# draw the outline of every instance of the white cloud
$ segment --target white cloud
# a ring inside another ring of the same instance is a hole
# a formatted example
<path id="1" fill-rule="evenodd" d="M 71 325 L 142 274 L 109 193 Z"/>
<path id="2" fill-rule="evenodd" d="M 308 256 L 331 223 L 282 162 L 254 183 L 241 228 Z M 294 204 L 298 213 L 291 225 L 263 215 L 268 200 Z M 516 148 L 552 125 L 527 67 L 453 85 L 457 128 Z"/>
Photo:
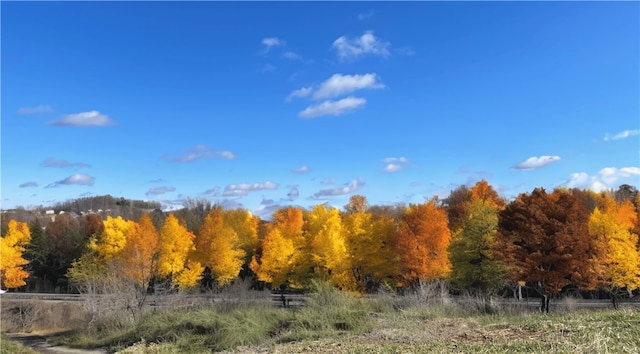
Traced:
<path id="1" fill-rule="evenodd" d="M 390 163 L 392 164 L 387 164 L 384 169 L 385 172 L 395 172 L 400 171 L 403 167 L 402 165 L 396 164 Z"/>
<path id="2" fill-rule="evenodd" d="M 327 197 L 344 195 L 352 193 L 360 189 L 365 185 L 364 181 L 360 178 L 353 180 L 346 185 L 342 187 L 326 189 L 323 189 L 313 195 L 313 199 L 321 199 Z"/>
<path id="3" fill-rule="evenodd" d="M 239 184 L 230 184 L 226 186 L 222 196 L 228 197 L 233 196 L 246 196 L 249 192 L 261 190 L 274 190 L 278 188 L 278 184 L 268 181 L 264 183 L 259 183 L 249 184 L 245 183 Z"/>
<path id="4" fill-rule="evenodd" d="M 155 195 L 161 195 L 169 192 L 173 192 L 177 189 L 176 188 L 171 186 L 163 186 L 159 187 L 153 187 L 148 190 L 148 191 L 144 194 L 148 196 Z"/>
<path id="5" fill-rule="evenodd" d="M 361 89 L 380 89 L 386 87 L 380 83 L 376 74 L 374 72 L 361 75 L 349 75 L 335 74 L 321 84 L 319 88 L 313 93 L 312 98 L 316 100 L 335 97 L 345 95 Z"/>
<path id="6" fill-rule="evenodd" d="M 299 113 L 300 118 L 313 118 L 326 115 L 331 115 L 338 116 L 353 110 L 366 104 L 366 100 L 364 98 L 350 97 L 352 96 L 336 101 L 328 100 L 316 105 L 313 105 L 308 107 Z"/>
<path id="7" fill-rule="evenodd" d="M 387 163 L 408 163 L 409 160 L 405 157 L 388 157 L 384 159 L 383 158 L 382 162 Z"/>
<path id="8" fill-rule="evenodd" d="M 44 113 L 48 113 L 53 111 L 53 107 L 46 105 L 37 105 L 39 106 L 31 107 L 25 107 L 18 109 L 17 113 L 22 115 L 26 115 Z"/>
<path id="9" fill-rule="evenodd" d="M 263 39 L 262 38 L 262 43 L 265 47 L 264 52 L 267 53 L 273 47 L 279 46 L 283 46 L 287 43 L 285 41 L 280 39 L 276 37 L 268 37 Z"/>
<path id="10" fill-rule="evenodd" d="M 640 130 L 636 129 L 634 130 L 626 130 L 622 132 L 618 133 L 614 135 L 606 134 L 604 138 L 604 141 L 620 140 L 623 139 L 640 134 Z"/>
<path id="11" fill-rule="evenodd" d="M 544 155 L 539 157 L 531 157 L 524 161 L 519 163 L 514 166 L 515 169 L 525 170 L 529 170 L 536 169 L 543 167 L 553 162 L 559 161 L 561 158 L 558 156 L 554 156 Z"/>
<path id="12" fill-rule="evenodd" d="M 310 171 L 310 168 L 308 166 L 304 165 L 294 169 L 293 172 L 298 173 L 305 173 Z"/>
<path id="13" fill-rule="evenodd" d="M 62 180 L 54 182 L 46 186 L 45 188 L 52 188 L 57 187 L 61 185 L 83 185 L 92 186 L 94 183 L 94 177 L 87 174 L 74 174 Z"/>
<path id="14" fill-rule="evenodd" d="M 396 172 L 402 170 L 409 161 L 406 157 L 388 157 L 384 159 L 381 161 L 387 164 L 384 169 L 385 172 Z"/>
<path id="15" fill-rule="evenodd" d="M 93 111 L 77 113 L 78 114 L 71 114 L 64 116 L 61 120 L 49 123 L 50 125 L 57 126 L 104 126 L 114 125 L 117 123 L 112 120 L 106 115 L 102 114 L 94 109 Z"/>
<path id="16" fill-rule="evenodd" d="M 219 157 L 227 159 L 233 159 L 236 157 L 234 153 L 230 151 L 223 151 L 217 152 L 212 148 L 208 146 L 203 144 L 199 144 L 192 148 L 186 150 L 182 155 L 175 157 L 163 156 L 162 158 L 171 162 L 190 162 L 201 159 Z"/>
<path id="17" fill-rule="evenodd" d="M 287 51 L 283 53 L 282 56 L 283 57 L 290 60 L 302 60 L 302 57 L 298 54 L 294 52 L 290 51 Z"/>
<path id="18" fill-rule="evenodd" d="M 27 188 L 32 187 L 36 187 L 39 185 L 35 182 L 31 181 L 30 182 L 26 182 L 19 185 L 19 188 Z"/>
<path id="19" fill-rule="evenodd" d="M 72 163 L 65 160 L 57 160 L 53 158 L 48 158 L 47 160 L 43 161 L 42 165 L 45 167 L 55 167 L 59 168 L 76 167 L 90 167 L 90 165 L 85 163 L 78 162 Z"/>
<path id="20" fill-rule="evenodd" d="M 287 97 L 287 101 L 291 100 L 292 98 L 299 97 L 304 97 L 308 96 L 313 92 L 313 88 L 311 87 L 306 87 L 295 90 Z"/>
<path id="21" fill-rule="evenodd" d="M 219 156 L 226 159 L 235 159 L 236 157 L 236 156 L 233 152 L 224 150 L 218 153 Z"/>
<path id="22" fill-rule="evenodd" d="M 612 167 L 607 167 L 600 170 L 597 174 L 592 176 L 584 172 L 575 173 L 571 174 L 570 178 L 566 181 L 565 186 L 572 188 L 576 188 L 589 189 L 598 192 L 619 187 L 625 180 L 633 178 L 636 184 L 640 175 L 640 168 L 636 167 L 624 167 L 619 169 Z M 629 182 L 633 185 L 633 180 Z"/>
<path id="23" fill-rule="evenodd" d="M 362 36 L 350 39 L 344 36 L 340 37 L 334 41 L 332 46 L 337 52 L 338 57 L 342 60 L 354 60 L 363 55 L 373 55 L 386 57 L 390 54 L 389 51 L 390 43 L 382 41 L 375 37 L 372 31 L 367 31 Z"/>

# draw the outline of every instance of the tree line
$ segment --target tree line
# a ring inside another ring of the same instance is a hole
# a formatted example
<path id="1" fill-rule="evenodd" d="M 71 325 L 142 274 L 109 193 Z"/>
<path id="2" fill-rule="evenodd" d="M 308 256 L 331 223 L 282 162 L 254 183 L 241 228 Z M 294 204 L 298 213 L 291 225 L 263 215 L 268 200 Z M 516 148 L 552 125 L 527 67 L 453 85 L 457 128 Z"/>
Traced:
<path id="1" fill-rule="evenodd" d="M 137 219 L 90 214 L 79 217 L 61 213 L 44 228 L 37 222 L 3 221 L 0 266 L 2 288 L 33 287 L 44 281 L 58 287 L 74 286 L 83 291 L 106 292 L 116 284 L 133 288 L 142 296 L 153 290 L 213 289 L 226 286 L 239 277 L 248 277 L 271 287 L 307 288 L 314 279 L 322 279 L 345 291 L 357 294 L 374 292 L 382 287 L 392 289 L 411 289 L 426 281 L 446 278 L 454 291 L 485 295 L 510 286 L 526 285 L 547 300 L 569 289 L 582 291 L 605 290 L 611 294 L 640 289 L 639 194 L 634 187 L 623 185 L 618 190 L 599 193 L 576 189 L 556 189 L 551 192 L 538 188 L 507 202 L 484 179 L 470 188 L 462 186 L 452 191 L 446 199 L 402 206 L 369 206 L 364 196 L 354 194 L 342 211 L 322 204 L 306 209 L 287 207 L 274 212 L 270 221 L 262 220 L 244 209 L 225 210 L 206 201 L 188 201 L 185 209 L 167 214 L 159 212 L 144 213 Z"/>

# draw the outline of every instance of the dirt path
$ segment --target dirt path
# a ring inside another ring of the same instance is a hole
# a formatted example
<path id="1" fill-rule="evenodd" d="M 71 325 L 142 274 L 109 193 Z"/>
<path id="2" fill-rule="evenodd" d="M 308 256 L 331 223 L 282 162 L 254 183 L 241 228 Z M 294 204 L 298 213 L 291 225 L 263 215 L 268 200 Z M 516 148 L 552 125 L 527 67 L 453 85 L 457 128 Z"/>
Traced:
<path id="1" fill-rule="evenodd" d="M 89 350 L 77 349 L 61 346 L 54 346 L 49 343 L 47 337 L 41 335 L 25 333 L 6 333 L 7 336 L 13 340 L 22 344 L 40 353 L 47 354 L 103 354 L 107 352 L 103 350 Z"/>

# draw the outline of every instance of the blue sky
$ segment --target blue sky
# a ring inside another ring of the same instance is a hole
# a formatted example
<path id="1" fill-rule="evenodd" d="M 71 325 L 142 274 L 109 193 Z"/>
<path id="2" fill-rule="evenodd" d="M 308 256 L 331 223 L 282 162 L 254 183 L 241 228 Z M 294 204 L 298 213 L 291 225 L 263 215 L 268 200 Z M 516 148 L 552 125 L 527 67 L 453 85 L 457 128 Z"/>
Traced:
<path id="1" fill-rule="evenodd" d="M 159 201 L 175 207 L 185 198 L 203 198 L 232 207 L 241 206 L 264 216 L 280 206 L 308 206 L 324 203 L 342 207 L 353 193 L 365 195 L 371 204 L 418 203 L 434 196 L 446 197 L 455 187 L 485 179 L 508 199 L 537 187 L 552 188 L 563 186 L 602 190 L 626 183 L 639 186 L 640 53 L 640 2 L 312 2 L 101 2 L 2 2 L 2 155 L 1 208 L 44 205 L 84 196 L 101 195 Z"/>

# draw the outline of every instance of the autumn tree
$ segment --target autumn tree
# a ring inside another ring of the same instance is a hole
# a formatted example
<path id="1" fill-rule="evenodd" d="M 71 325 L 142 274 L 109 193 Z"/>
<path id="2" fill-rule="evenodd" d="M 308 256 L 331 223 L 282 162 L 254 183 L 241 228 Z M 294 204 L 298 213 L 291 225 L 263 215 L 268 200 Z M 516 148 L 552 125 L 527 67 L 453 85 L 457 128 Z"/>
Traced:
<path id="1" fill-rule="evenodd" d="M 454 287 L 460 290 L 467 290 L 475 293 L 486 294 L 501 284 L 507 275 L 505 269 L 499 261 L 495 259 L 494 250 L 496 246 L 495 239 L 498 223 L 498 211 L 504 208 L 505 202 L 492 187 L 486 181 L 482 180 L 469 189 L 469 200 L 464 203 L 464 213 L 457 229 L 453 231 L 452 241 L 448 249 L 450 259 L 452 266 L 452 271 L 450 279 Z"/>
<path id="2" fill-rule="evenodd" d="M 240 241 L 238 235 L 234 229 L 225 222 L 224 213 L 221 207 L 214 207 L 206 216 L 195 238 L 196 254 L 195 260 L 210 270 L 214 278 L 219 285 L 225 285 L 238 276 L 244 262 L 245 252 L 240 246 Z"/>
<path id="3" fill-rule="evenodd" d="M 502 263 L 496 259 L 495 255 L 497 226 L 498 226 L 498 212 L 492 203 L 487 203 L 481 199 L 474 198 L 470 203 L 464 220 L 459 229 L 453 234 L 451 243 L 448 249 L 452 270 L 450 277 L 453 287 L 459 290 L 467 290 L 473 293 L 485 295 L 502 284 L 506 277 L 506 270 Z"/>
<path id="4" fill-rule="evenodd" d="M 601 267 L 602 279 L 602 285 L 611 291 L 615 307 L 617 307 L 616 298 L 618 290 L 625 288 L 630 291 L 640 288 L 640 251 L 638 247 L 638 236 L 632 232 L 637 217 L 633 205 L 629 199 L 622 199 L 618 204 L 611 196 L 603 195 L 599 207 L 594 210 L 589 219 L 589 233 L 595 237 L 597 241 L 602 243 Z"/>
<path id="5" fill-rule="evenodd" d="M 127 242 L 127 239 L 134 229 L 135 223 L 129 220 L 125 220 L 119 216 L 115 218 L 108 216 L 106 220 L 103 222 L 104 226 L 102 233 L 98 237 L 93 239 L 90 246 L 93 249 L 102 257 L 106 260 L 110 260 L 116 258 L 124 248 Z"/>
<path id="6" fill-rule="evenodd" d="M 400 284 L 406 286 L 416 285 L 418 281 L 442 278 L 446 277 L 450 271 L 450 263 L 448 259 L 447 250 L 451 237 L 447 222 L 445 210 L 436 206 L 435 199 L 423 204 L 410 205 L 402 218 L 398 227 L 395 243 L 395 248 L 400 260 L 398 279 Z"/>
<path id="7" fill-rule="evenodd" d="M 144 295 L 147 294 L 150 283 L 156 272 L 156 265 L 158 257 L 159 234 L 153 223 L 150 215 L 146 213 L 141 216 L 139 221 L 135 223 L 130 231 L 125 245 L 120 254 L 119 261 L 123 276 L 133 282 L 140 295 L 140 306 L 144 299 Z"/>
<path id="8" fill-rule="evenodd" d="M 308 281 L 312 264 L 311 260 L 310 243 L 305 237 L 304 230 L 303 209 L 289 207 L 274 211 L 272 222 L 268 225 L 266 233 L 260 247 L 261 252 L 253 257 L 250 268 L 256 273 L 258 280 L 269 283 L 274 287 L 278 287 L 284 284 L 288 284 L 293 287 L 302 288 Z"/>
<path id="9" fill-rule="evenodd" d="M 497 252 L 504 263 L 508 265 L 512 282 L 525 281 L 536 289 L 543 297 L 541 310 L 548 312 L 549 306 L 549 297 L 557 295 L 566 286 L 575 286 L 584 289 L 594 289 L 597 281 L 597 260 L 599 256 L 599 248 L 594 244 L 589 236 L 588 227 L 589 209 L 585 201 L 577 198 L 575 194 L 568 191 L 556 190 L 551 195 L 541 188 L 537 188 L 530 194 L 521 194 L 500 213 L 497 238 L 498 242 Z"/>
<path id="10" fill-rule="evenodd" d="M 235 209 L 233 210 L 225 210 L 223 215 L 225 224 L 235 231 L 238 237 L 238 248 L 244 251 L 243 270 L 240 274 L 242 277 L 247 275 L 248 268 L 252 257 L 255 253 L 259 243 L 258 236 L 258 227 L 260 220 L 259 216 L 254 216 L 249 211 L 241 209 Z"/>
<path id="11" fill-rule="evenodd" d="M 481 180 L 474 185 L 469 191 L 470 200 L 468 202 L 476 201 L 480 201 L 484 205 L 489 206 L 498 211 L 504 209 L 505 205 L 505 201 L 486 180 Z"/>
<path id="12" fill-rule="evenodd" d="M 471 195 L 469 189 L 466 185 L 461 185 L 450 192 L 449 196 L 442 201 L 447 214 L 448 225 L 451 232 L 457 231 L 463 223 L 466 216 L 468 204 L 471 198 Z"/>
<path id="13" fill-rule="evenodd" d="M 368 207 L 368 203 L 366 197 L 358 194 L 350 196 L 348 204 L 344 206 L 345 213 L 349 214 L 356 213 L 361 213 L 367 211 Z"/>
<path id="14" fill-rule="evenodd" d="M 355 211 L 347 213 L 343 216 L 343 227 L 347 246 L 348 256 L 351 261 L 351 271 L 356 284 L 356 290 L 361 293 L 374 291 L 382 283 L 387 283 L 396 272 L 398 264 L 398 257 L 393 248 L 393 240 L 395 224 L 393 219 L 386 215 L 375 215 L 360 209 L 362 211 Z"/>
<path id="15" fill-rule="evenodd" d="M 0 286 L 5 289 L 12 288 L 17 288 L 26 284 L 25 279 L 30 275 L 23 268 L 29 263 L 23 256 L 26 247 L 31 240 L 31 236 L 28 224 L 24 222 L 19 222 L 11 219 L 8 223 L 6 234 L 0 237 Z"/>
<path id="16" fill-rule="evenodd" d="M 356 290 L 356 286 L 355 281 L 351 272 L 351 261 L 347 249 L 347 243 L 344 236 L 341 217 L 339 210 L 335 208 L 328 209 L 323 205 L 316 205 L 312 210 L 307 213 L 305 229 L 308 239 L 311 240 L 311 252 L 315 275 L 324 280 L 327 280 L 333 284 L 344 290 Z"/>
<path id="17" fill-rule="evenodd" d="M 177 285 L 181 288 L 189 288 L 196 285 L 204 269 L 199 263 L 188 258 L 195 249 L 194 244 L 195 235 L 187 230 L 186 226 L 182 225 L 179 221 L 173 214 L 169 214 L 165 220 L 164 224 L 160 231 L 158 261 L 158 277 L 168 277 L 173 285 Z"/>

